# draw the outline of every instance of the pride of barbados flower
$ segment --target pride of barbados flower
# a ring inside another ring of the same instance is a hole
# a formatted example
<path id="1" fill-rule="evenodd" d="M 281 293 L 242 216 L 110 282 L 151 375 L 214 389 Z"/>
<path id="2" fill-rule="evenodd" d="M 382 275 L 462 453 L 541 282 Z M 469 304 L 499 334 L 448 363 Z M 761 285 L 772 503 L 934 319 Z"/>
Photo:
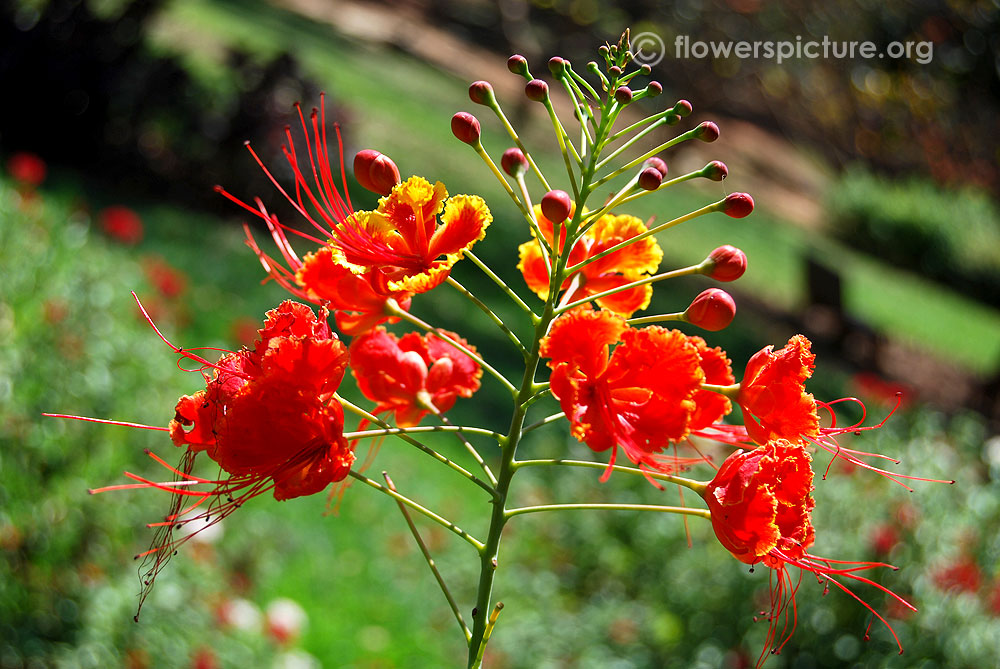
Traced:
<path id="1" fill-rule="evenodd" d="M 649 236 L 586 265 L 566 278 L 560 290 L 571 291 L 563 297 L 565 303 L 574 302 L 595 294 L 616 289 L 648 276 L 657 270 L 662 259 L 662 251 L 654 237 Z M 606 215 L 600 217 L 573 246 L 569 253 L 567 266 L 572 267 L 632 238 L 647 232 L 646 224 L 633 215 Z M 548 295 L 550 280 L 550 269 L 546 264 L 540 240 L 536 239 L 519 245 L 519 267 L 529 288 L 544 300 Z M 598 305 L 627 317 L 649 305 L 653 290 L 650 284 L 630 288 L 596 299 Z M 543 206 L 534 206 L 535 219 L 549 249 L 553 247 L 554 224 L 543 212 Z M 560 227 L 561 236 L 556 253 L 562 253 L 566 238 L 566 227 Z"/>
<path id="2" fill-rule="evenodd" d="M 416 425 L 429 413 L 439 415 L 451 409 L 458 397 L 470 397 L 479 389 L 482 369 L 471 357 L 436 335 L 429 333 L 421 336 L 413 331 L 398 339 L 383 328 L 379 327 L 353 340 L 350 347 L 351 370 L 362 393 L 377 404 L 373 413 L 394 412 L 395 422 L 398 427 L 411 427 Z M 475 348 L 453 333 L 442 333 L 474 353 Z"/>
<path id="3" fill-rule="evenodd" d="M 818 557 L 807 552 L 815 540 L 815 531 L 811 522 L 813 479 L 810 456 L 802 444 L 776 439 L 754 450 L 738 451 L 727 458 L 714 477 L 700 492 L 708 506 L 714 531 L 721 544 L 738 560 L 751 565 L 761 563 L 773 570 L 777 578 L 771 581 L 771 609 L 767 617 L 769 627 L 765 645 L 756 666 L 761 667 L 769 652 L 778 654 L 793 634 L 797 620 L 795 597 L 799 586 L 788 572 L 789 565 L 813 573 L 819 580 L 831 583 L 858 601 L 888 628 L 902 651 L 902 645 L 886 619 L 837 579 L 848 579 L 874 586 L 908 609 L 915 610 L 913 606 L 887 588 L 858 573 L 878 567 L 896 568 L 881 562 L 848 562 Z"/>

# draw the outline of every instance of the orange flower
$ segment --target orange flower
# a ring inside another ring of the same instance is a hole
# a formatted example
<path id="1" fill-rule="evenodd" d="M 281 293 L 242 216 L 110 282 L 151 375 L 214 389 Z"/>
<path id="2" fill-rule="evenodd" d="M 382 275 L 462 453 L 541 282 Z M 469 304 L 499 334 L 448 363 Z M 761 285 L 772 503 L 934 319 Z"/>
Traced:
<path id="1" fill-rule="evenodd" d="M 622 286 L 645 277 L 656 271 L 662 258 L 662 252 L 654 237 L 648 237 L 586 266 L 566 279 L 560 290 L 568 290 L 576 281 L 577 285 L 573 293 L 563 298 L 567 303 Z M 604 215 L 573 245 L 567 265 L 573 266 L 614 246 L 648 231 L 646 225 L 638 218 L 628 215 Z M 543 300 L 547 298 L 549 287 L 549 276 L 539 241 L 535 239 L 519 246 L 520 261 L 518 265 L 528 286 Z M 648 306 L 652 293 L 652 286 L 646 285 L 597 299 L 599 305 L 627 317 Z M 553 238 L 553 223 L 543 215 L 540 206 L 535 206 L 535 215 L 541 231 L 551 248 Z M 565 227 L 562 227 L 560 250 L 565 241 Z"/>
<path id="2" fill-rule="evenodd" d="M 484 237 L 492 217 L 483 199 L 473 195 L 458 195 L 447 199 L 447 191 L 442 183 L 431 184 L 421 177 L 414 176 L 403 183 L 396 185 L 388 196 L 381 199 L 377 210 L 369 212 L 356 212 L 334 229 L 329 245 L 336 261 L 357 274 L 377 272 L 390 290 L 424 293 L 446 280 L 452 266 L 478 241 Z"/>
<path id="3" fill-rule="evenodd" d="M 713 528 L 719 541 L 738 560 L 751 565 L 762 563 L 776 572 L 777 578 L 771 580 L 771 610 L 768 616 L 769 628 L 765 646 L 757 662 L 760 668 L 770 651 L 777 654 L 793 634 L 797 620 L 795 597 L 798 586 L 788 573 L 787 566 L 791 565 L 812 573 L 851 595 L 887 626 L 899 645 L 899 641 L 886 619 L 836 579 L 840 577 L 872 585 L 912 610 L 913 606 L 885 587 L 859 575 L 860 571 L 891 565 L 875 562 L 848 562 L 818 557 L 805 552 L 815 541 L 815 532 L 811 522 L 813 479 L 809 455 L 802 444 L 778 439 L 756 449 L 736 452 L 727 459 L 702 494 L 709 508 Z"/>
<path id="4" fill-rule="evenodd" d="M 351 369 L 363 394 L 369 399 L 376 402 L 375 413 L 394 410 L 396 426 L 411 427 L 417 425 L 427 413 L 441 414 L 449 410 L 458 397 L 470 397 L 480 387 L 481 367 L 470 357 L 450 344 L 431 334 L 422 336 L 411 332 L 399 339 L 379 327 L 355 339 L 350 346 Z M 473 352 L 475 348 L 453 333 L 444 333 Z"/>
<path id="5" fill-rule="evenodd" d="M 597 452 L 612 449 L 609 467 L 601 480 L 609 476 L 620 445 L 631 461 L 641 466 L 666 471 L 686 462 L 658 454 L 667 446 L 682 439 L 688 434 L 690 417 L 696 408 L 694 397 L 704 379 L 697 347 L 678 331 L 652 326 L 641 329 L 629 328 L 622 317 L 605 310 L 578 309 L 556 320 L 541 346 L 541 354 L 551 359 L 551 389 L 569 419 L 573 436 Z M 609 347 L 616 344 L 612 354 Z"/>
<path id="6" fill-rule="evenodd" d="M 771 345 L 755 354 L 748 363 L 736 400 L 742 410 L 748 436 L 760 445 L 775 439 L 784 439 L 796 441 L 818 436 L 820 432 L 816 402 L 811 394 L 805 392 L 804 383 L 812 374 L 815 356 L 811 353 L 809 340 L 802 335 L 794 335 L 785 347 L 774 353 Z"/>
<path id="7" fill-rule="evenodd" d="M 335 230 L 351 216 L 353 208 L 346 186 L 347 178 L 344 170 L 343 149 L 339 128 L 335 124 L 343 195 L 336 185 L 331 167 L 321 97 L 321 110 L 314 110 L 311 116 L 312 136 L 300 107 L 296 104 L 305 138 L 309 165 L 305 171 L 312 171 L 314 186 L 310 184 L 301 167 L 290 130 L 286 129 L 287 146 L 283 150 L 295 179 L 294 197 L 279 185 L 252 148 L 248 147 L 252 155 L 278 189 L 298 212 L 318 233 L 310 234 L 285 226 L 258 199 L 252 207 L 217 185 L 216 191 L 264 221 L 281 255 L 281 262 L 262 251 L 246 226 L 247 244 L 255 252 L 269 277 L 298 298 L 332 308 L 339 328 L 347 334 L 359 334 L 382 322 L 399 320 L 390 316 L 390 308 L 409 309 L 412 292 L 390 288 L 378 270 L 356 274 L 334 261 L 331 247 L 326 244 L 335 234 Z M 287 231 L 320 245 L 318 250 L 300 258 L 290 244 Z M 371 184 L 372 173 L 359 176 L 360 182 Z M 381 166 L 391 165 L 389 158 L 378 153 Z M 355 161 L 355 166 L 372 167 L 365 160 Z M 386 174 L 379 172 L 379 183 L 386 184 Z"/>
<path id="8" fill-rule="evenodd" d="M 705 375 L 704 383 L 724 386 L 733 384 L 735 380 L 731 366 L 731 362 L 721 347 L 709 348 L 703 337 L 689 336 L 688 340 L 697 348 L 700 360 L 700 366 Z M 732 409 L 731 401 L 722 394 L 707 390 L 697 390 L 693 397 L 697 407 L 689 419 L 689 429 L 693 431 L 709 427 L 730 413 Z"/>

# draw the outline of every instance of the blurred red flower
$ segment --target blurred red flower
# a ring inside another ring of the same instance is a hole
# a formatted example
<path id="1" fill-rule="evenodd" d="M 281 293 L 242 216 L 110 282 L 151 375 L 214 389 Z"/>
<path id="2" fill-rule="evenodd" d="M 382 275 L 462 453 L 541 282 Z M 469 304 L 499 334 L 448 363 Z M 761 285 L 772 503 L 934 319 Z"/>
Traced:
<path id="1" fill-rule="evenodd" d="M 144 235 L 144 227 L 141 219 L 137 213 L 125 206 L 115 205 L 103 209 L 98 215 L 98 223 L 103 232 L 116 241 L 128 245 L 136 245 L 141 241 Z"/>
<path id="2" fill-rule="evenodd" d="M 7 170 L 12 179 L 23 187 L 33 188 L 38 186 L 45 180 L 47 173 L 47 165 L 38 155 L 28 152 L 19 152 L 10 156 L 7 162 Z"/>

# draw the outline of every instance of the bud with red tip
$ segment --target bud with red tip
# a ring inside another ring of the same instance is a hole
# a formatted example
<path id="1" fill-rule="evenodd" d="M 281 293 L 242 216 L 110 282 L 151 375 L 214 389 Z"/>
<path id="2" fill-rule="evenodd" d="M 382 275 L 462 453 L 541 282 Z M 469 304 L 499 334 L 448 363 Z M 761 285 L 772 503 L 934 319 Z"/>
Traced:
<path id="1" fill-rule="evenodd" d="M 616 101 L 620 104 L 624 105 L 631 102 L 633 94 L 629 87 L 623 85 L 616 89 L 614 96 Z"/>
<path id="2" fill-rule="evenodd" d="M 394 162 L 387 156 L 375 150 L 367 149 L 361 151 L 355 156 L 353 166 L 355 178 L 362 187 L 370 191 L 384 196 L 389 194 L 394 186 L 400 183 L 400 173 Z"/>
<path id="3" fill-rule="evenodd" d="M 647 96 L 651 97 L 655 97 L 661 94 L 663 90 L 662 84 L 656 81 L 650 81 L 646 88 L 647 92 Z"/>
<path id="4" fill-rule="evenodd" d="M 735 218 L 742 218 L 747 216 L 753 211 L 754 205 L 754 199 L 747 193 L 732 193 L 726 197 L 722 204 L 722 211 L 729 216 Z"/>
<path id="5" fill-rule="evenodd" d="M 523 55 L 515 54 L 510 56 L 507 62 L 508 71 L 523 76 L 528 76 L 528 65 L 527 60 Z"/>
<path id="6" fill-rule="evenodd" d="M 694 134 L 695 137 L 707 143 L 713 142 L 719 138 L 720 134 L 719 127 L 713 122 L 707 121 L 702 123 L 695 129 Z"/>
<path id="7" fill-rule="evenodd" d="M 495 96 L 493 86 L 487 81 L 481 80 L 472 83 L 469 88 L 469 97 L 474 103 L 486 106 L 492 106 L 495 102 Z"/>
<path id="8" fill-rule="evenodd" d="M 677 102 L 673 108 L 673 111 L 678 115 L 682 117 L 686 117 L 693 111 L 693 107 L 689 101 L 682 99 Z"/>
<path id="9" fill-rule="evenodd" d="M 668 172 L 668 165 L 661 159 L 655 156 L 646 160 L 643 164 L 644 167 L 648 167 L 655 168 L 660 174 L 661 178 L 665 178 Z"/>
<path id="10" fill-rule="evenodd" d="M 559 77 L 565 73 L 569 61 L 558 56 L 553 56 L 548 62 L 548 66 L 550 71 L 554 76 Z"/>
<path id="11" fill-rule="evenodd" d="M 554 223 L 560 223 L 568 218 L 572 209 L 572 202 L 568 193 L 562 190 L 552 190 L 547 193 L 543 197 L 540 204 L 543 215 L 550 221 Z"/>
<path id="12" fill-rule="evenodd" d="M 716 331 L 721 330 L 728 326 L 734 318 L 736 310 L 735 300 L 726 292 L 717 288 L 710 288 L 699 294 L 692 302 L 683 315 L 685 321 L 709 331 Z"/>
<path id="13" fill-rule="evenodd" d="M 454 135 L 461 141 L 472 146 L 477 146 L 480 142 L 481 130 L 479 121 L 475 116 L 467 112 L 458 112 L 453 117 L 451 123 L 451 128 Z"/>
<path id="14" fill-rule="evenodd" d="M 616 78 L 622 75 L 623 71 L 620 67 L 616 66 L 611 66 L 608 70 L 609 75 Z"/>
<path id="15" fill-rule="evenodd" d="M 649 191 L 656 190 L 662 184 L 663 175 L 656 167 L 648 167 L 640 173 L 638 180 L 638 185 L 643 189 Z"/>
<path id="16" fill-rule="evenodd" d="M 731 245 L 723 245 L 713 250 L 709 255 L 699 266 L 699 272 L 717 281 L 725 282 L 734 281 L 743 275 L 747 267 L 747 258 L 743 251 Z"/>
<path id="17" fill-rule="evenodd" d="M 538 102 L 543 102 L 548 99 L 548 86 L 545 81 L 538 79 L 533 79 L 526 84 L 525 89 L 525 95 L 531 100 Z"/>
<path id="18" fill-rule="evenodd" d="M 728 175 L 728 169 L 724 162 L 716 160 L 709 162 L 702 170 L 700 174 L 704 177 L 716 181 L 723 181 Z"/>
<path id="19" fill-rule="evenodd" d="M 511 176 L 516 177 L 525 173 L 529 164 L 523 152 L 519 148 L 513 147 L 506 150 L 501 158 L 501 166 L 504 171 Z"/>

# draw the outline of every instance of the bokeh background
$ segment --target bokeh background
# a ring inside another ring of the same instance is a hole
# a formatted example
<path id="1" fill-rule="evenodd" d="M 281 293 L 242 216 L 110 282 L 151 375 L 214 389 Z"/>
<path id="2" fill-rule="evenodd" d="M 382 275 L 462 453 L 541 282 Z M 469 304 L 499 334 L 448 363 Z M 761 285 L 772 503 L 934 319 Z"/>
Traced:
<path id="1" fill-rule="evenodd" d="M 342 123 L 347 155 L 372 147 L 391 155 L 403 173 L 443 180 L 451 192 L 483 194 L 497 219 L 477 251 L 527 299 L 513 250 L 528 234 L 492 176 L 448 128 L 454 111 L 474 111 L 483 121 L 485 146 L 496 156 L 509 144 L 498 124 L 467 101 L 467 83 L 487 78 L 552 179 L 562 168 L 553 137 L 504 64 L 511 52 L 524 53 L 538 75 L 553 54 L 584 64 L 626 27 L 661 35 L 669 53 L 653 70 L 666 92 L 653 103 L 689 98 L 696 112 L 684 123 L 717 120 L 723 137 L 712 145 L 685 146 L 663 155 L 675 175 L 719 158 L 731 168 L 725 184 L 690 184 L 643 201 L 631 212 L 666 220 L 739 189 L 753 193 L 758 208 L 748 220 L 706 217 L 663 235 L 664 267 L 689 265 L 723 242 L 745 249 L 751 268 L 733 288 L 740 310 L 733 326 L 709 340 L 727 348 L 739 371 L 750 353 L 801 331 L 813 338 L 820 362 L 810 388 L 819 398 L 863 397 L 876 423 L 903 391 L 905 403 L 884 428 L 858 438 L 854 445 L 898 457 L 900 472 L 956 480 L 955 486 L 915 483 L 913 493 L 880 477 L 835 465 L 816 487 L 817 555 L 892 562 L 902 568 L 879 578 L 921 609 L 907 616 L 871 587 L 855 590 L 889 617 L 907 650 L 903 656 L 878 622 L 864 641 L 870 615 L 852 599 L 804 577 L 799 593 L 798 631 L 771 667 L 988 667 L 1000 656 L 1000 221 L 996 200 L 1000 187 L 1000 9 L 994 1 L 762 3 L 754 0 L 611 3 L 604 0 L 341 2 L 322 0 L 7 0 L 0 8 L 0 454 L 0 667 L 462 667 L 465 652 L 453 620 L 391 499 L 354 487 L 331 514 L 323 496 L 280 503 L 259 498 L 221 524 L 224 531 L 188 543 L 159 579 L 138 623 L 133 622 L 139 584 L 132 555 L 144 549 L 167 500 L 152 490 L 88 496 L 89 488 L 123 481 L 122 470 L 162 477 L 142 449 L 173 459 L 174 447 L 159 433 L 41 418 L 47 410 L 165 425 L 179 396 L 199 388 L 138 315 L 129 292 L 135 290 L 165 333 L 178 345 L 235 348 L 250 341 L 263 313 L 283 298 L 242 242 L 243 213 L 212 191 L 217 183 L 246 200 L 260 195 L 287 222 L 295 221 L 242 144 L 248 139 L 282 179 L 280 146 L 296 100 L 310 108 L 325 90 L 327 118 Z M 752 667 L 767 627 L 753 618 L 767 603 L 767 570 L 750 573 L 718 546 L 708 525 L 658 514 L 529 515 L 509 527 L 496 594 L 507 604 L 487 656 L 493 667 Z M 931 42 L 932 61 L 677 59 L 669 49 L 684 34 L 694 41 L 816 39 Z M 401 443 L 386 442 L 372 471 L 389 470 L 400 489 L 478 531 L 484 499 Z M 522 473 L 514 494 L 519 503 L 603 501 L 663 503 L 665 496 L 641 480 L 597 481 L 593 471 Z M 414 301 L 414 311 L 500 356 L 505 344 L 452 293 L 440 290 Z M 475 559 L 437 527 L 422 527 L 462 606 L 473 600 Z M 588 457 L 589 451 L 556 426 L 534 432 L 523 448 L 534 457 Z M 453 419 L 504 429 L 500 395 L 488 380 L 476 401 L 459 403 Z M 681 310 L 705 281 L 659 285 L 649 313 Z M 474 268 L 459 265 L 458 279 L 498 302 Z M 463 458 L 460 444 L 429 440 L 452 458 Z M 376 198 L 354 187 L 354 206 L 368 209 Z"/>

